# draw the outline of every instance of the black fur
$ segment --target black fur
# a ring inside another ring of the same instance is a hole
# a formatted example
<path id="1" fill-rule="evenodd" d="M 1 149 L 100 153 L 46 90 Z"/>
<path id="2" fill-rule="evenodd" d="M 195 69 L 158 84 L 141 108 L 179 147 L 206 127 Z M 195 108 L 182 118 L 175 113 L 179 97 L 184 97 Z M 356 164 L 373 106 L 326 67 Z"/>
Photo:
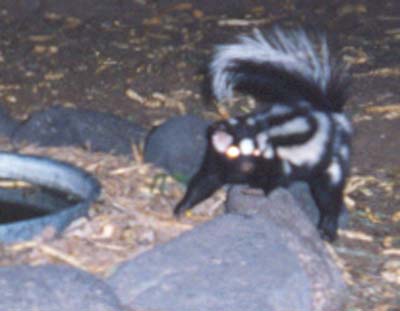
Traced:
<path id="1" fill-rule="evenodd" d="M 264 44 L 263 38 L 257 33 L 253 37 L 243 37 L 238 45 L 228 45 L 217 51 L 212 64 L 214 84 L 214 91 L 220 99 L 226 94 L 224 87 L 251 95 L 266 106 L 262 111 L 215 123 L 209 127 L 207 151 L 200 170 L 190 181 L 186 194 L 173 212 L 178 215 L 210 196 L 224 184 L 245 184 L 262 189 L 266 195 L 275 188 L 281 186 L 285 187 L 295 180 L 302 180 L 308 183 L 321 215 L 318 227 L 323 238 L 331 241 L 335 239 L 337 234 L 338 217 L 343 205 L 343 191 L 348 173 L 351 132 L 350 124 L 341 111 L 346 100 L 348 80 L 344 70 L 339 64 L 334 70 L 330 67 L 333 63 L 324 56 L 315 67 L 317 51 L 309 48 L 309 38 L 301 31 L 287 33 L 277 29 L 266 41 L 274 44 Z M 254 50 L 254 61 L 250 56 L 253 47 L 264 48 L 270 53 L 261 54 Z M 299 57 L 296 53 L 313 53 L 313 61 Z M 288 64 L 276 61 L 276 55 L 288 60 Z M 240 55 L 240 48 L 248 50 Z"/>

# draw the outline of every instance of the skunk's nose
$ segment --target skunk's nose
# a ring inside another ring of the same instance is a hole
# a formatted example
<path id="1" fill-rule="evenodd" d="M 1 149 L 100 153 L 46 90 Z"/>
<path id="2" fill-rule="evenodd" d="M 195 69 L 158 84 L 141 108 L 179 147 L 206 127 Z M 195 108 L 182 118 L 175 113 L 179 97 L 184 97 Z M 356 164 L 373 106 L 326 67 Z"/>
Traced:
<path id="1" fill-rule="evenodd" d="M 248 160 L 242 160 L 240 164 L 239 168 L 241 172 L 246 174 L 250 173 L 254 171 L 255 167 L 254 161 L 251 161 L 250 159 Z"/>

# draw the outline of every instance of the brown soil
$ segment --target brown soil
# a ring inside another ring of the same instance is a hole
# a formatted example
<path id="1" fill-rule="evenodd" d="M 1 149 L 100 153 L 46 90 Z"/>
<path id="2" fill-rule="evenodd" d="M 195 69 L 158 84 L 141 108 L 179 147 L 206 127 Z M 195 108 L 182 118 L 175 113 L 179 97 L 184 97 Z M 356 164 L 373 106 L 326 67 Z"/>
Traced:
<path id="1" fill-rule="evenodd" d="M 53 105 L 81 107 L 118 114 L 149 127 L 173 115 L 190 112 L 217 117 L 215 106 L 204 104 L 202 93 L 205 66 L 213 44 L 223 42 L 254 27 L 267 27 L 273 23 L 317 25 L 324 28 L 332 39 L 337 53 L 350 65 L 353 76 L 352 96 L 347 108 L 355 127 L 353 169 L 348 188 L 347 199 L 351 212 L 350 228 L 342 232 L 334 247 L 343 263 L 351 293 L 347 310 L 400 310 L 400 161 L 398 155 L 400 151 L 400 51 L 400 4 L 396 1 L 334 1 L 328 5 L 320 1 L 269 1 L 269 7 L 262 1 L 253 0 L 237 1 L 136 1 L 114 0 L 102 1 L 88 0 L 71 3 L 64 1 L 11 1 L 3 1 L 0 12 L 0 100 L 16 118 L 24 119 L 32 112 Z M 93 208 L 91 221 L 80 220 L 69 228 L 61 239 L 51 239 L 51 232 L 35 241 L 4 247 L 1 263 L 61 261 L 101 274 L 108 273 L 118 262 L 171 238 L 214 213 L 203 209 L 188 223 L 176 223 L 170 216 L 171 209 L 182 189 L 172 181 L 167 182 L 163 193 L 150 192 L 149 180 L 160 172 L 146 165 L 129 162 L 126 158 L 90 153 L 72 148 L 65 150 L 42 149 L 29 146 L 21 151 L 46 154 L 65 159 L 88 169 L 100 178 L 106 190 L 102 200 Z M 208 206 L 215 207 L 221 198 L 215 198 Z M 136 200 L 132 206 L 132 194 Z"/>

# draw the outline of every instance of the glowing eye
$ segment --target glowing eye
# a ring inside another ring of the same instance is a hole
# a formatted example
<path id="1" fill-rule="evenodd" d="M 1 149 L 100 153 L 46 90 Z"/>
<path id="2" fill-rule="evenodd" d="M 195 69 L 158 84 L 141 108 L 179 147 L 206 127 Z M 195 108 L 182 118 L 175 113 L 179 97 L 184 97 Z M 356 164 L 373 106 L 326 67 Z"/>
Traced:
<path id="1" fill-rule="evenodd" d="M 226 151 L 226 153 L 225 153 L 228 158 L 233 159 L 239 157 L 240 153 L 240 151 L 238 147 L 233 145 L 231 145 Z"/>
<path id="2" fill-rule="evenodd" d="M 250 138 L 243 138 L 239 143 L 240 152 L 245 156 L 248 156 L 252 154 L 255 148 L 254 143 Z"/>

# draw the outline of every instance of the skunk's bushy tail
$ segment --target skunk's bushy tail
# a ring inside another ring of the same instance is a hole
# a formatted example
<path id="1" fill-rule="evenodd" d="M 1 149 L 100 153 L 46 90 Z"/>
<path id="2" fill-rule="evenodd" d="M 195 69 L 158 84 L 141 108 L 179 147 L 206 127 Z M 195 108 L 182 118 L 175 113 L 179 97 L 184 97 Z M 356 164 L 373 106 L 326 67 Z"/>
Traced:
<path id="1" fill-rule="evenodd" d="M 267 37 L 263 36 L 260 31 L 255 29 L 252 36 L 240 36 L 237 43 L 221 45 L 217 46 L 210 68 L 212 80 L 212 90 L 217 100 L 221 100 L 233 97 L 233 90 L 250 95 L 263 102 L 287 102 L 304 100 L 312 104 L 315 109 L 341 112 L 347 97 L 348 78 L 343 66 L 332 61 L 325 36 L 321 35 L 311 36 L 303 30 L 285 30 L 275 27 Z"/>

